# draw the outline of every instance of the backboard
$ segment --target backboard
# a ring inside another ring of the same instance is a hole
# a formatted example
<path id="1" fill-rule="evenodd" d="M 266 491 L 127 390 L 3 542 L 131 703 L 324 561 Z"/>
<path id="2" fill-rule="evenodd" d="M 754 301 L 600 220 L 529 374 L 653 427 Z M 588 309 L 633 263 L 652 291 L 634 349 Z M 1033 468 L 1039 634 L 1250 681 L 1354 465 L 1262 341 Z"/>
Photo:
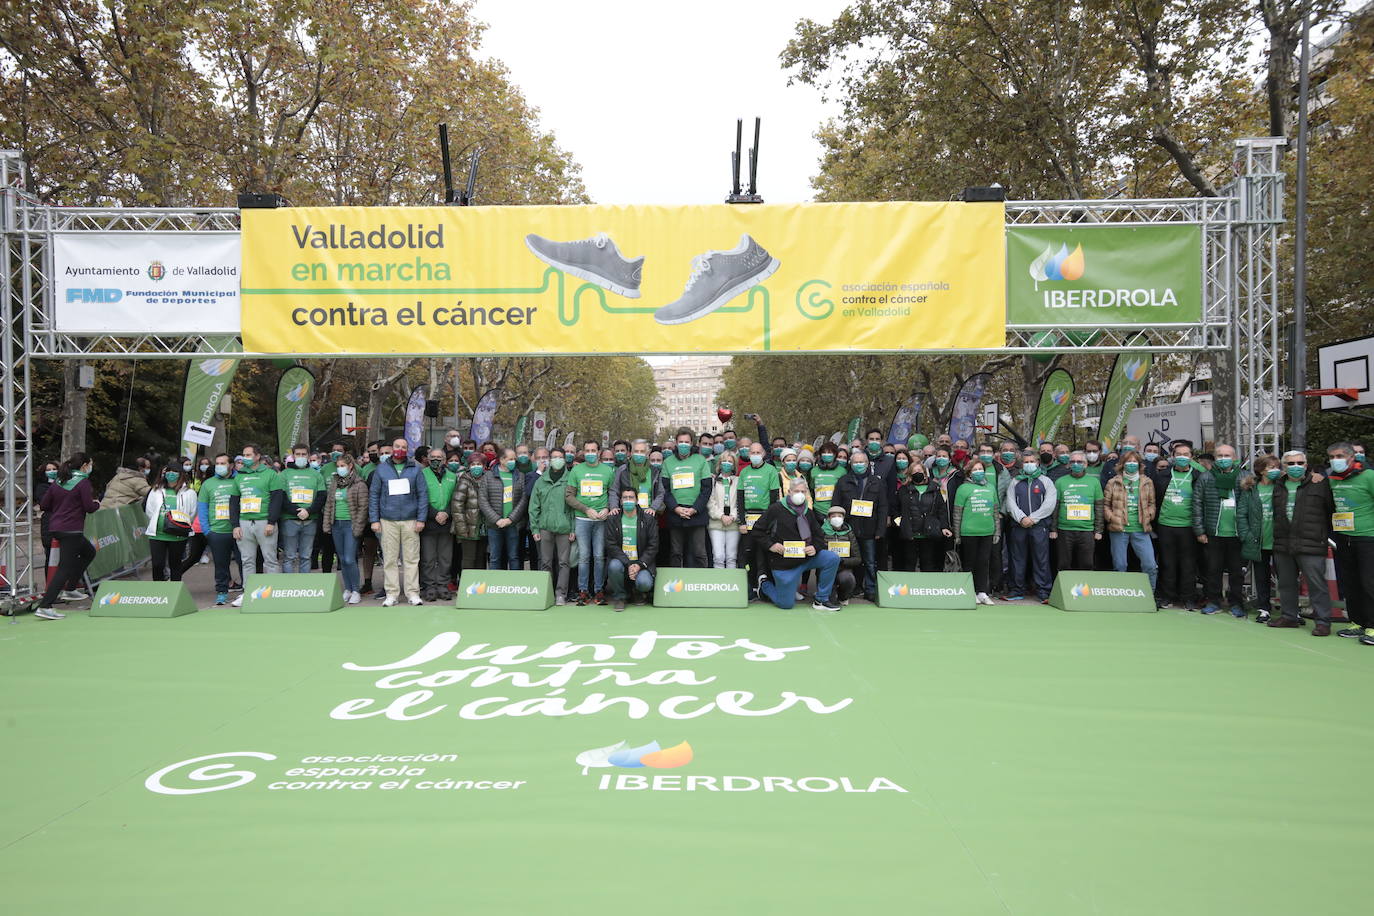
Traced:
<path id="1" fill-rule="evenodd" d="M 1363 407 L 1374 406 L 1374 335 L 1345 341 L 1319 347 L 1319 377 L 1318 388 L 1344 388 L 1353 389 L 1358 393 L 1355 401 L 1349 401 L 1337 396 L 1325 395 L 1320 398 L 1320 406 L 1322 410 L 1346 407 Z"/>

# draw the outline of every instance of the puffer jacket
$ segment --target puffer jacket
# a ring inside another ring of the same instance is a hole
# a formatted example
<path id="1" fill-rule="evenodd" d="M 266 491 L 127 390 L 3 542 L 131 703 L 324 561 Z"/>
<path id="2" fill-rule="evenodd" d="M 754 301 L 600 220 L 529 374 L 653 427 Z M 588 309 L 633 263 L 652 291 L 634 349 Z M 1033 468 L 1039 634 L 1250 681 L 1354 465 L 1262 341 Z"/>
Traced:
<path id="1" fill-rule="evenodd" d="M 920 493 L 915 485 L 908 482 L 897 491 L 901 509 L 896 514 L 901 517 L 900 530 L 901 536 L 908 540 L 916 538 L 944 538 L 943 529 L 952 530 L 949 508 L 937 484 L 926 484 L 926 493 Z"/>
<path id="2" fill-rule="evenodd" d="M 648 508 L 656 514 L 662 514 L 665 507 L 665 494 L 664 485 L 661 478 L 661 470 L 650 467 L 646 470 L 651 481 L 649 490 L 650 496 Z M 631 466 L 627 464 L 617 468 L 613 480 L 614 491 L 618 501 L 619 495 L 624 489 L 631 488 L 637 489 L 634 484 L 631 472 Z"/>
<path id="3" fill-rule="evenodd" d="M 709 530 L 725 530 L 726 528 L 722 520 L 725 515 L 734 515 L 739 478 L 736 474 L 726 477 L 717 474 L 708 503 Z M 741 522 L 735 521 L 733 527 L 737 526 Z"/>
<path id="4" fill-rule="evenodd" d="M 479 480 L 465 470 L 455 486 L 450 504 L 450 514 L 452 518 L 452 531 L 456 540 L 476 540 L 484 537 L 484 527 L 480 505 Z"/>
<path id="5" fill-rule="evenodd" d="M 1235 494 L 1237 503 L 1236 512 L 1237 535 L 1240 541 L 1242 558 L 1249 561 L 1258 562 L 1262 560 L 1263 510 L 1260 500 L 1256 477 L 1252 474 L 1239 483 Z"/>
<path id="6" fill-rule="evenodd" d="M 556 477 L 550 476 L 555 472 L 547 471 L 536 480 L 527 504 L 528 525 L 532 531 L 545 531 L 555 534 L 565 535 L 571 533 L 574 527 L 573 510 L 566 504 L 565 495 L 567 470 L 563 470 Z"/>
<path id="7" fill-rule="evenodd" d="M 1194 528 L 1196 533 L 1212 536 L 1217 534 L 1219 522 L 1221 500 L 1225 498 L 1213 472 L 1202 472 L 1195 480 L 1193 506 Z M 1253 487 L 1253 475 L 1243 470 L 1239 472 L 1236 484 L 1237 491 L 1248 482 Z"/>
<path id="8" fill-rule="evenodd" d="M 1109 532 L 1123 532 L 1127 521 L 1127 500 L 1126 481 L 1122 475 L 1115 475 L 1109 479 L 1104 488 L 1104 512 Z M 1157 515 L 1158 504 L 1155 498 L 1155 485 L 1153 480 L 1142 472 L 1138 477 L 1139 489 L 1137 503 L 1139 518 L 1143 532 L 1148 533 L 1153 532 L 1153 523 Z"/>
<path id="9" fill-rule="evenodd" d="M 862 563 L 862 556 L 858 541 L 851 527 L 847 525 L 839 531 L 832 530 L 827 526 L 822 529 L 826 542 L 836 541 L 847 541 L 849 545 L 848 556 L 842 556 L 840 560 L 840 569 L 856 569 Z"/>
<path id="10" fill-rule="evenodd" d="M 1279 481 L 1273 488 L 1274 551 L 1291 555 L 1326 555 L 1331 513 L 1335 511 L 1334 499 L 1328 481 L 1319 474 L 1313 474 L 1309 469 L 1299 481 L 1294 507 L 1290 514 L 1286 481 Z"/>
<path id="11" fill-rule="evenodd" d="M 100 504 L 101 509 L 115 508 L 124 505 L 143 505 L 150 490 L 150 483 L 140 471 L 120 467 L 116 472 L 115 476 L 109 483 Z"/>
<path id="12" fill-rule="evenodd" d="M 321 526 L 324 533 L 332 533 L 334 522 L 338 489 L 345 488 L 345 496 L 350 516 L 348 520 L 354 536 L 361 537 L 368 524 L 369 498 L 368 481 L 356 470 L 341 479 L 335 472 L 325 483 L 325 499 L 321 514 Z"/>
<path id="13" fill-rule="evenodd" d="M 504 486 L 499 472 L 493 467 L 483 475 L 479 483 L 479 504 L 481 512 L 488 525 L 493 526 L 503 517 L 504 503 Z M 524 484 L 524 475 L 518 471 L 511 471 L 512 487 L 511 524 L 518 527 L 525 521 L 527 507 L 527 500 Z"/>

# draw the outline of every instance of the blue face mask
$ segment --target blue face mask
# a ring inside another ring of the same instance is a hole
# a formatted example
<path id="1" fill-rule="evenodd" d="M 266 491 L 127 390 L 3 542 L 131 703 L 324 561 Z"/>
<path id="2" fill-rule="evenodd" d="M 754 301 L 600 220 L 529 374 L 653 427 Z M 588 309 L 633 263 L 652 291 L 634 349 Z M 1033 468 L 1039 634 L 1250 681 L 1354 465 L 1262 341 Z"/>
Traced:
<path id="1" fill-rule="evenodd" d="M 986 473 L 980 470 L 978 471 L 973 471 L 970 476 L 973 482 L 977 484 L 983 484 L 986 479 Z"/>
<path id="2" fill-rule="evenodd" d="M 789 471 L 795 471 L 797 467 L 797 462 L 792 460 L 784 461 L 784 468 Z"/>
<path id="3" fill-rule="evenodd" d="M 863 475 L 867 469 L 867 462 L 855 462 L 850 469 L 857 475 Z"/>
<path id="4" fill-rule="evenodd" d="M 813 466 L 812 462 L 806 461 L 802 461 L 798 463 L 799 469 L 804 472 L 809 472 Z"/>
<path id="5" fill-rule="evenodd" d="M 688 456 L 691 451 L 691 447 L 690 443 L 678 443 L 675 450 L 678 456 L 684 458 Z"/>
<path id="6" fill-rule="evenodd" d="M 483 467 L 477 464 L 470 466 L 469 473 L 474 477 L 480 477 L 483 473 Z"/>
<path id="7" fill-rule="evenodd" d="M 348 476 L 351 472 L 352 468 L 347 466 L 338 466 L 335 471 L 337 476 L 342 478 Z"/>
<path id="8" fill-rule="evenodd" d="M 636 500 L 632 499 L 622 499 L 622 509 L 627 513 L 632 513 L 636 510 L 637 506 Z"/>
<path id="9" fill-rule="evenodd" d="M 1173 462 L 1176 468 L 1180 470 L 1188 470 L 1191 465 L 1191 459 L 1186 456 L 1175 456 Z"/>
<path id="10" fill-rule="evenodd" d="M 314 460 L 309 462 L 309 466 L 313 469 L 318 470 L 322 468 L 322 462 L 318 460 Z"/>
<path id="11" fill-rule="evenodd" d="M 174 484 L 180 479 L 180 473 L 173 471 L 164 472 L 164 478 L 168 484 Z"/>
<path id="12" fill-rule="evenodd" d="M 1276 467 L 1271 467 L 1266 470 L 1266 478 L 1271 481 L 1275 481 L 1279 479 L 1283 476 L 1283 469 Z"/>
<path id="13" fill-rule="evenodd" d="M 222 478 L 226 478 L 229 476 L 231 468 L 227 465 L 217 465 L 215 467 L 215 476 Z"/>
<path id="14" fill-rule="evenodd" d="M 1297 465 L 1287 465 L 1286 470 L 1289 477 L 1294 479 L 1298 479 L 1302 477 L 1306 470 L 1305 466 Z"/>
<path id="15" fill-rule="evenodd" d="M 1336 473 L 1345 473 L 1349 468 L 1349 460 L 1345 458 L 1331 458 L 1331 470 Z"/>
<path id="16" fill-rule="evenodd" d="M 724 443 L 714 443 L 712 447 L 712 452 L 717 455 L 723 453 L 724 449 Z"/>
<path id="17" fill-rule="evenodd" d="M 598 460 L 598 453 L 589 451 L 584 453 L 584 459 L 585 463 L 592 465 L 596 464 Z"/>

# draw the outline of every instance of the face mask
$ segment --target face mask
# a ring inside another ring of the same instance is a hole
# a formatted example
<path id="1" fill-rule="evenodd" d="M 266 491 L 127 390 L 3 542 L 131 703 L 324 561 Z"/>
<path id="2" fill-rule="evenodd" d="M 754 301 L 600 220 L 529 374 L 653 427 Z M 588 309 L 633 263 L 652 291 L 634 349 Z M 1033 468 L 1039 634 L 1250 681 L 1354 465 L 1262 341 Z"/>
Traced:
<path id="1" fill-rule="evenodd" d="M 58 476 L 58 471 L 54 470 L 45 470 L 45 476 L 48 481 L 55 481 Z"/>
<path id="2" fill-rule="evenodd" d="M 404 449 L 394 449 L 390 457 L 393 462 L 400 463 L 406 461 L 408 454 L 408 450 Z"/>
<path id="3" fill-rule="evenodd" d="M 750 454 L 750 462 L 753 467 L 757 468 L 762 466 L 765 457 L 761 454 Z"/>
<path id="4" fill-rule="evenodd" d="M 713 456 L 713 446 L 705 445 L 699 447 L 699 453 L 701 456 L 709 458 Z"/>
<path id="5" fill-rule="evenodd" d="M 721 461 L 720 468 L 722 473 L 728 475 L 732 473 L 734 469 L 734 463 L 729 461 Z"/>
<path id="6" fill-rule="evenodd" d="M 981 453 L 981 451 L 978 455 L 978 460 L 985 463 L 990 463 L 993 459 L 993 454 L 989 452 L 987 453 Z"/>
<path id="7" fill-rule="evenodd" d="M 968 452 L 965 450 L 955 450 L 953 454 L 953 458 L 956 463 L 962 464 L 968 458 Z"/>
<path id="8" fill-rule="evenodd" d="M 986 471 L 972 471 L 970 476 L 974 483 L 979 484 L 983 484 L 986 479 Z"/>
<path id="9" fill-rule="evenodd" d="M 1125 472 L 1130 475 L 1136 475 L 1139 471 L 1139 463 L 1134 461 L 1124 463 Z"/>
<path id="10" fill-rule="evenodd" d="M 180 472 L 168 471 L 163 476 L 167 483 L 174 484 L 180 479 Z"/>
<path id="11" fill-rule="evenodd" d="M 1306 469 L 1305 466 L 1297 465 L 1290 465 L 1286 467 L 1286 471 L 1289 477 L 1294 479 L 1298 479 L 1302 477 Z"/>
<path id="12" fill-rule="evenodd" d="M 371 463 L 377 463 L 380 458 L 380 452 L 375 451 L 367 452 L 367 460 Z"/>
<path id="13" fill-rule="evenodd" d="M 141 471 L 142 475 L 146 477 L 151 474 L 151 468 L 146 468 Z"/>
<path id="14" fill-rule="evenodd" d="M 1145 459 L 1149 462 L 1154 462 L 1158 460 L 1160 456 L 1158 452 L 1144 452 Z"/>
<path id="15" fill-rule="evenodd" d="M 1283 469 L 1276 467 L 1271 467 L 1266 470 L 1266 476 L 1269 481 L 1277 481 L 1283 474 Z"/>
<path id="16" fill-rule="evenodd" d="M 806 503 L 806 494 L 802 492 L 794 492 L 789 494 L 789 502 L 794 506 L 800 507 Z"/>
<path id="17" fill-rule="evenodd" d="M 293 459 L 294 466 L 298 468 L 303 468 L 307 467 L 309 462 L 308 457 L 304 456 L 298 456 Z"/>
<path id="18" fill-rule="evenodd" d="M 513 459 L 508 459 L 504 462 L 504 466 L 507 471 L 512 471 L 515 469 L 516 461 Z"/>
<path id="19" fill-rule="evenodd" d="M 182 464 L 182 470 L 189 473 L 192 469 L 192 465 L 189 461 Z"/>
<path id="20" fill-rule="evenodd" d="M 469 472 L 472 477 L 480 477 L 483 473 L 483 467 L 479 464 L 474 464 L 469 467 Z"/>
<path id="21" fill-rule="evenodd" d="M 526 455 L 521 455 L 516 458 L 517 465 L 522 469 L 529 469 L 532 465 L 530 456 Z"/>
<path id="22" fill-rule="evenodd" d="M 322 463 L 318 460 L 313 460 L 309 462 L 309 466 L 313 469 L 318 470 L 322 468 Z"/>
<path id="23" fill-rule="evenodd" d="M 1349 467 L 1349 463 L 1348 459 L 1342 458 L 1331 458 L 1331 468 L 1334 473 L 1343 473 L 1347 471 Z"/>
<path id="24" fill-rule="evenodd" d="M 921 471 L 917 470 L 911 474 L 910 478 L 913 483 L 918 485 L 926 483 L 927 476 Z"/>
<path id="25" fill-rule="evenodd" d="M 241 459 L 244 469 L 249 470 L 253 468 L 256 462 L 256 459 L 246 456 L 241 456 Z"/>
<path id="26" fill-rule="evenodd" d="M 735 439 L 726 439 L 723 444 L 725 450 L 729 450 L 733 451 L 737 444 Z"/>
<path id="27" fill-rule="evenodd" d="M 1057 464 L 1062 465 L 1068 464 L 1070 461 L 1070 454 L 1062 454 L 1057 456 L 1055 460 Z"/>
<path id="28" fill-rule="evenodd" d="M 1016 456 L 1014 452 L 1004 451 L 1001 454 L 1001 458 L 1003 462 L 1009 464 L 1015 461 Z"/>
<path id="29" fill-rule="evenodd" d="M 868 453 L 875 456 L 881 452 L 882 448 L 882 443 L 879 441 L 873 440 L 875 441 L 869 441 L 866 446 Z"/>
<path id="30" fill-rule="evenodd" d="M 1053 453 L 1049 452 L 1041 452 L 1039 455 L 1040 462 L 1047 465 L 1053 462 L 1054 458 Z"/>
<path id="31" fill-rule="evenodd" d="M 903 458 L 897 458 L 895 461 L 895 465 L 898 470 L 906 470 L 910 465 L 909 459 Z"/>
<path id="32" fill-rule="evenodd" d="M 836 463 L 837 467 L 842 468 L 846 468 L 848 463 L 847 459 L 841 458 L 837 458 Z"/>
<path id="33" fill-rule="evenodd" d="M 799 469 L 803 472 L 808 472 L 813 468 L 813 463 L 809 461 L 802 461 L 798 463 Z"/>
<path id="34" fill-rule="evenodd" d="M 343 453 L 338 451 L 330 451 L 330 457 L 331 461 L 337 462 L 343 455 Z"/>
<path id="35" fill-rule="evenodd" d="M 1097 463 L 1101 454 L 1094 451 L 1088 451 L 1086 455 L 1088 463 L 1093 464 Z"/>
<path id="36" fill-rule="evenodd" d="M 783 448 L 774 446 L 771 450 L 772 457 L 776 458 L 780 457 L 782 449 Z"/>
<path id="37" fill-rule="evenodd" d="M 1186 456 L 1176 456 L 1173 461 L 1175 467 L 1181 470 L 1188 470 L 1191 464 L 1191 459 Z"/>
<path id="38" fill-rule="evenodd" d="M 198 466 L 201 473 L 207 473 L 210 468 L 210 464 L 202 464 Z"/>
<path id="39" fill-rule="evenodd" d="M 429 464 L 432 469 L 437 470 L 441 467 L 443 463 L 441 459 L 430 459 Z"/>
<path id="40" fill-rule="evenodd" d="M 230 471 L 230 467 L 227 465 L 215 465 L 215 473 L 217 477 L 224 478 L 228 478 Z"/>
<path id="41" fill-rule="evenodd" d="M 455 473 L 460 472 L 462 468 L 461 462 L 453 461 L 449 461 L 446 466 L 448 471 Z"/>
<path id="42" fill-rule="evenodd" d="M 352 468 L 347 466 L 338 466 L 335 470 L 336 475 L 341 478 L 348 476 L 351 472 Z"/>
<path id="43" fill-rule="evenodd" d="M 661 469 L 662 465 L 662 461 L 656 462 L 650 462 L 650 469 Z"/>
<path id="44" fill-rule="evenodd" d="M 867 462 L 855 462 L 851 467 L 852 471 L 857 475 L 863 475 L 867 469 Z"/>
<path id="45" fill-rule="evenodd" d="M 946 468 L 950 463 L 950 458 L 945 456 L 939 456 L 935 458 L 935 465 L 940 468 Z"/>
<path id="46" fill-rule="evenodd" d="M 1234 459 L 1227 457 L 1223 458 L 1217 458 L 1215 463 L 1221 470 L 1226 471 L 1230 470 L 1234 463 Z"/>
<path id="47" fill-rule="evenodd" d="M 713 443 L 712 450 L 713 454 L 720 455 L 724 450 L 724 443 Z"/>
<path id="48" fill-rule="evenodd" d="M 615 454 L 615 463 L 618 465 L 622 465 L 626 463 L 627 455 L 624 451 L 617 451 Z"/>
<path id="49" fill-rule="evenodd" d="M 1071 462 L 1070 467 L 1071 473 L 1075 475 L 1080 475 L 1086 472 L 1086 464 L 1083 462 Z"/>
<path id="50" fill-rule="evenodd" d="M 1025 461 L 1022 465 L 1022 469 L 1026 474 L 1034 476 L 1039 471 L 1039 465 L 1034 461 Z"/>
<path id="51" fill-rule="evenodd" d="M 829 521 L 830 527 L 834 530 L 838 531 L 844 526 L 844 516 L 830 516 Z"/>
<path id="52" fill-rule="evenodd" d="M 797 461 L 784 461 L 784 468 L 788 471 L 795 471 L 797 467 Z"/>
<path id="53" fill-rule="evenodd" d="M 834 466 L 836 462 L 836 456 L 832 455 L 822 455 L 819 460 L 821 468 L 829 468 Z"/>
<path id="54" fill-rule="evenodd" d="M 449 438 L 448 443 L 452 448 L 458 448 L 461 444 L 461 438 L 456 436 Z"/>
<path id="55" fill-rule="evenodd" d="M 473 453 L 473 449 L 462 449 L 462 455 L 463 461 L 466 462 L 470 458 Z"/>
<path id="56" fill-rule="evenodd" d="M 556 470 L 563 470 L 567 460 L 562 456 L 556 456 L 549 459 L 550 467 Z"/>
<path id="57" fill-rule="evenodd" d="M 637 507 L 636 499 L 623 499 L 621 504 L 622 508 L 626 513 L 633 514 Z"/>
<path id="58" fill-rule="evenodd" d="M 691 448 L 690 443 L 676 443 L 676 452 L 679 457 L 684 458 L 690 454 Z"/>
<path id="59" fill-rule="evenodd" d="M 633 454 L 630 459 L 636 464 L 641 465 L 646 463 L 648 458 L 647 454 Z"/>

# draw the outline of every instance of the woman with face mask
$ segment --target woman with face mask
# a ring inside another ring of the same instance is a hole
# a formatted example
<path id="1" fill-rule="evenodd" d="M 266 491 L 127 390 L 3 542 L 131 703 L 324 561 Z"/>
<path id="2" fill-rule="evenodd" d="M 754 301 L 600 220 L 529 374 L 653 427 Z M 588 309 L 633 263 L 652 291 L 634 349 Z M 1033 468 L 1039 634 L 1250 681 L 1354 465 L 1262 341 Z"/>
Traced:
<path id="1" fill-rule="evenodd" d="M 828 548 L 824 532 L 825 519 L 809 506 L 809 493 L 804 482 L 795 480 L 785 500 L 773 504 L 759 521 L 758 526 L 765 534 L 771 559 L 771 576 L 759 575 L 757 588 L 760 596 L 782 609 L 789 609 L 794 606 L 801 578 L 806 572 L 815 569 L 818 573 L 817 595 L 812 609 L 837 612 L 842 606 L 834 599 L 833 589 L 840 558 Z"/>
<path id="2" fill-rule="evenodd" d="M 94 468 L 92 461 L 83 453 L 77 452 L 60 465 L 54 483 L 43 495 L 39 508 L 50 517 L 51 536 L 57 541 L 61 552 L 57 569 L 36 610 L 38 619 L 52 620 L 61 619 L 66 616 L 53 608 L 60 596 L 64 600 L 84 600 L 89 597 L 80 588 L 85 571 L 97 552 L 84 534 L 86 516 L 100 508 L 88 478 Z"/>
<path id="3" fill-rule="evenodd" d="M 343 454 L 333 461 L 331 479 L 324 481 L 325 499 L 321 513 L 322 532 L 331 539 L 339 562 L 345 601 L 350 604 L 357 604 L 361 601 L 358 556 L 359 540 L 368 524 L 368 483 L 358 471 L 351 455 Z"/>
<path id="4" fill-rule="evenodd" d="M 574 538 L 574 511 L 566 502 L 567 468 L 566 454 L 562 448 L 555 447 L 549 450 L 548 466 L 533 486 L 529 503 L 529 519 L 532 536 L 538 546 L 540 569 L 550 573 L 555 585 L 555 601 L 558 606 L 566 605 L 568 595 L 571 551 Z"/>
<path id="5" fill-rule="evenodd" d="M 868 454 L 864 450 L 853 453 L 848 474 L 837 484 L 832 506 L 844 507 L 846 516 L 858 539 L 864 570 L 864 596 L 871 601 L 876 600 L 877 576 L 877 539 L 885 532 L 889 515 L 887 500 L 887 487 L 885 481 L 871 470 Z"/>
<path id="6" fill-rule="evenodd" d="M 955 501 L 951 509 L 951 529 L 961 556 L 962 569 L 973 574 L 977 603 L 991 605 L 993 601 L 989 594 L 992 558 L 1000 539 L 1000 509 L 995 478 L 988 477 L 991 470 L 981 461 L 975 458 L 966 464 L 967 481 L 956 490 Z"/>
<path id="7" fill-rule="evenodd" d="M 153 581 L 181 581 L 182 559 L 190 527 L 197 514 L 197 494 L 188 484 L 185 473 L 179 462 L 167 465 L 160 474 L 156 486 L 152 487 L 144 504 L 147 517 L 145 533 L 148 538 Z"/>
<path id="8" fill-rule="evenodd" d="M 735 509 L 738 493 L 738 457 L 735 452 L 725 451 L 720 455 L 708 504 L 708 533 L 711 543 L 713 563 L 714 568 L 736 568 L 741 535 Z"/>
<path id="9" fill-rule="evenodd" d="M 486 567 L 486 558 L 482 549 L 485 538 L 485 529 L 480 504 L 482 478 L 486 474 L 482 452 L 474 451 L 469 457 L 466 464 L 456 476 L 449 506 L 452 533 L 455 541 L 455 551 L 458 555 L 459 576 L 463 570 L 482 569 Z"/>
<path id="10" fill-rule="evenodd" d="M 1239 484 L 1236 494 L 1236 519 L 1243 557 L 1250 565 L 1256 596 L 1257 623 L 1267 623 L 1271 616 L 1273 552 L 1274 540 L 1273 513 L 1273 488 L 1283 475 L 1278 459 L 1271 455 L 1266 454 L 1256 457 L 1252 465 L 1252 474 Z"/>
<path id="11" fill-rule="evenodd" d="M 903 571 L 944 572 L 945 539 L 952 537 L 949 509 L 939 485 L 930 478 L 922 464 L 914 463 L 907 469 L 907 478 L 898 492 L 901 506 L 896 514 L 900 519 L 899 533 L 911 545 L 905 555 L 913 558 L 917 562 Z"/>
<path id="12" fill-rule="evenodd" d="M 1142 456 L 1133 450 L 1124 452 L 1117 466 L 1117 473 L 1110 477 L 1104 489 L 1104 512 L 1114 570 L 1118 572 L 1126 572 L 1128 568 L 1127 547 L 1137 556 L 1142 572 L 1147 573 L 1153 590 L 1157 584 L 1158 569 L 1152 537 L 1158 508 L 1153 479 L 1146 473 Z"/>

